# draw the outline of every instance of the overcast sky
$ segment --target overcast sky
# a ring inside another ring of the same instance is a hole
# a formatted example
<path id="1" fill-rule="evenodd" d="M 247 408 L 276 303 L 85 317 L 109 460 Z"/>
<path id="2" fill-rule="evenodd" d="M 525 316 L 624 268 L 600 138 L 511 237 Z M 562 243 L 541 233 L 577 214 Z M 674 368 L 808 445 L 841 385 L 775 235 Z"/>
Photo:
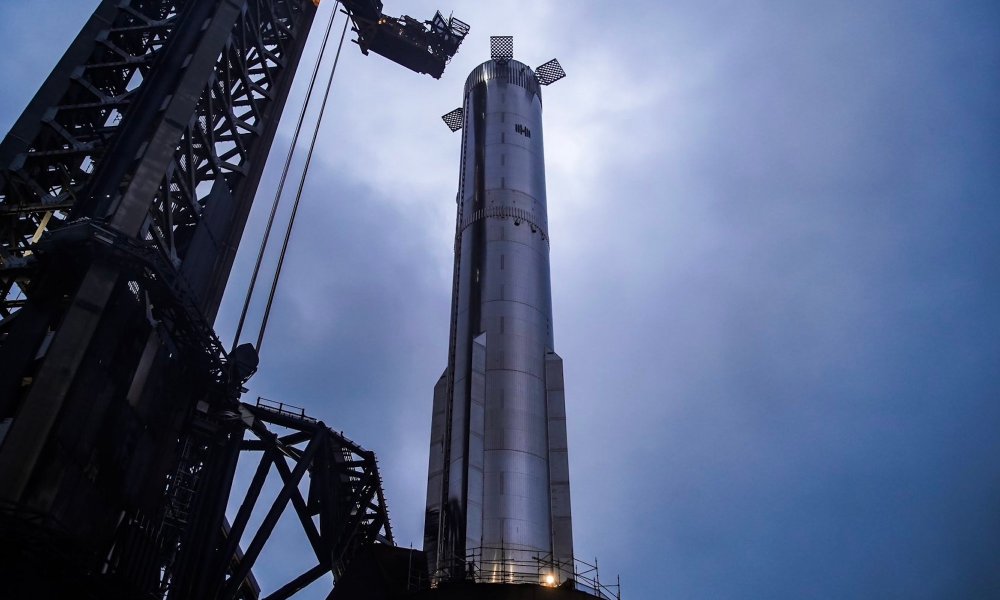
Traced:
<path id="1" fill-rule="evenodd" d="M 534 66 L 557 56 L 570 76 L 543 91 L 556 348 L 565 361 L 575 544 L 578 557 L 600 559 L 602 580 L 622 576 L 623 598 L 644 598 L 996 598 L 1000 596 L 1000 4 L 994 1 L 794 0 L 598 2 L 594 0 L 385 0 L 387 13 L 429 18 L 437 7 L 470 23 L 472 32 L 440 82 L 345 46 L 252 393 L 295 404 L 378 453 L 398 543 L 421 546 L 432 388 L 445 366 L 460 135 L 450 133 L 438 116 L 460 105 L 464 76 L 488 56 L 488 35 L 515 35 L 515 57 Z M 98 0 L 0 1 L 1 129 L 6 132 Z M 229 341 L 301 95 L 289 104 L 216 328 Z M 311 566 L 304 537 L 289 529 L 257 572 L 266 590 Z M 316 25 L 333 9 L 326 0 Z"/>

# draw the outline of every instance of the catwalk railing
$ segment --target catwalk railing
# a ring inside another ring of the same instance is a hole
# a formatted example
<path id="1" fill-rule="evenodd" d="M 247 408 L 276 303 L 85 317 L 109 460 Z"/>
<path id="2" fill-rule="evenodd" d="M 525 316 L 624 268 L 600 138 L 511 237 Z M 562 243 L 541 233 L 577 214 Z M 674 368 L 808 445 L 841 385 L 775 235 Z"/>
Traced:
<path id="1" fill-rule="evenodd" d="M 482 583 L 511 584 L 532 584 L 544 586 L 576 589 L 606 600 L 621 600 L 620 589 L 620 578 L 616 575 L 613 583 L 601 580 L 597 559 L 592 564 L 582 560 L 562 561 L 556 559 L 550 554 L 519 550 L 503 546 L 483 546 L 470 549 L 464 562 L 464 580 Z"/>

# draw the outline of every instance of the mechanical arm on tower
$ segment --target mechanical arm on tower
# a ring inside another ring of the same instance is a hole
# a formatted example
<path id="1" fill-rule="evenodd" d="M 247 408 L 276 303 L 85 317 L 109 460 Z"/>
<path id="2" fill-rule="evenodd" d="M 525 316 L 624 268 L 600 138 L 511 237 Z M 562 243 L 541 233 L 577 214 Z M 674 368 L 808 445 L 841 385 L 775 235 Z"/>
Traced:
<path id="1" fill-rule="evenodd" d="M 359 36 L 355 41 L 365 55 L 372 51 L 416 72 L 428 74 L 437 79 L 441 77 L 445 67 L 455 53 L 469 31 L 469 25 L 452 16 L 445 18 L 439 10 L 431 20 L 421 22 L 409 16 L 393 17 L 382 13 L 383 6 L 381 0 L 341 0 L 341 5 L 354 23 L 352 30 Z"/>

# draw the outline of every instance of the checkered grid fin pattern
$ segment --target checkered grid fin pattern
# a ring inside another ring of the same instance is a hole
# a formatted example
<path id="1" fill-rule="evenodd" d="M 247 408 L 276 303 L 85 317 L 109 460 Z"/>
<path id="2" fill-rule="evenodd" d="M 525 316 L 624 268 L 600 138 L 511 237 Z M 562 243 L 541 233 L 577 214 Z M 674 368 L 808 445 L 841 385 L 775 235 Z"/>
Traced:
<path id="1" fill-rule="evenodd" d="M 508 61 L 513 59 L 513 36 L 491 36 L 490 40 L 491 50 L 491 59 L 499 61 Z"/>
<path id="2" fill-rule="evenodd" d="M 453 132 L 460 130 L 463 126 L 464 118 L 464 112 L 463 108 L 458 108 L 442 116 L 442 118 L 445 123 L 451 130 Z"/>
<path id="3" fill-rule="evenodd" d="M 539 66 L 535 70 L 535 74 L 538 81 L 541 85 L 548 85 L 566 76 L 566 74 L 557 59 L 553 59 Z"/>

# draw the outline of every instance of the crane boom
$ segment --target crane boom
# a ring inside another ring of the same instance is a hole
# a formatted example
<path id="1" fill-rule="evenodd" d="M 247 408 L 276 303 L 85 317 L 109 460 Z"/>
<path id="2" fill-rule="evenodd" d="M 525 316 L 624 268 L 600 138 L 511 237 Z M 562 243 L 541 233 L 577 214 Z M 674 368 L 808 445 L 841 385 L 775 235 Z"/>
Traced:
<path id="1" fill-rule="evenodd" d="M 357 35 L 356 42 L 365 56 L 371 51 L 418 73 L 426 73 L 437 79 L 441 77 L 446 65 L 454 55 L 470 29 L 469 25 L 452 16 L 445 18 L 439 10 L 431 20 L 420 21 L 409 16 L 393 17 L 382 12 L 383 6 L 381 0 L 341 0 L 341 5 L 354 23 L 352 29 Z"/>

